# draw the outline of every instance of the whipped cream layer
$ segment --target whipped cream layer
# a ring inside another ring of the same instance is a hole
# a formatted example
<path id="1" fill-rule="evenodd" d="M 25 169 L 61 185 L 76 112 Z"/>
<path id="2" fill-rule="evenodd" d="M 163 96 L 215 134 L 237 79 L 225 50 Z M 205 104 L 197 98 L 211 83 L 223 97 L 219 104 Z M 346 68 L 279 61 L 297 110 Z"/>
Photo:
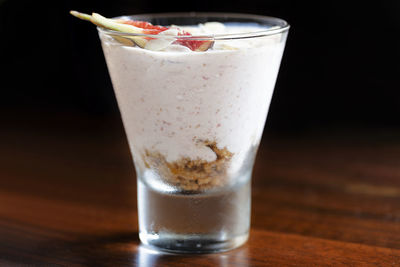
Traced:
<path id="1" fill-rule="evenodd" d="M 170 44 L 161 51 L 153 51 L 136 47 L 123 46 L 100 32 L 104 52 L 131 150 L 135 161 L 140 161 L 145 151 L 156 151 L 164 155 L 167 161 L 171 162 L 184 158 L 211 161 L 216 160 L 216 154 L 208 147 L 202 141 L 215 141 L 219 149 L 225 148 L 233 154 L 232 163 L 241 164 L 250 148 L 259 144 L 273 91 L 285 43 L 286 33 L 263 37 L 237 40 L 215 41 L 214 48 L 203 52 L 194 52 L 180 45 Z M 233 27 L 224 27 L 229 32 L 258 31 L 261 28 Z"/>

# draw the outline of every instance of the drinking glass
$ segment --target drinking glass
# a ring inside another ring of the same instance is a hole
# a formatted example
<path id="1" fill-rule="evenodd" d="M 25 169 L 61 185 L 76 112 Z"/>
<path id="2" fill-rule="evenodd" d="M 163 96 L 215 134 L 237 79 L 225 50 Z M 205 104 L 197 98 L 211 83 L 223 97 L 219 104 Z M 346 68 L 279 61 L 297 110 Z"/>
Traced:
<path id="1" fill-rule="evenodd" d="M 139 239 L 145 244 L 161 250 L 186 253 L 204 253 L 230 250 L 246 242 L 249 236 L 251 203 L 251 178 L 254 161 L 261 138 L 283 53 L 289 26 L 284 20 L 271 17 L 242 14 L 210 13 L 174 13 L 170 14 L 152 14 L 117 17 L 149 22 L 155 25 L 178 25 L 183 28 L 193 26 L 215 28 L 222 27 L 217 22 L 223 23 L 227 29 L 222 33 L 214 34 L 172 36 L 168 35 L 132 34 L 117 32 L 98 27 L 98 31 L 136 169 L 138 188 Z M 139 39 L 153 45 L 170 46 L 166 51 L 155 51 L 140 47 Z M 206 45 L 207 51 L 192 51 L 191 48 Z M 229 31 L 236 27 L 236 33 Z"/>

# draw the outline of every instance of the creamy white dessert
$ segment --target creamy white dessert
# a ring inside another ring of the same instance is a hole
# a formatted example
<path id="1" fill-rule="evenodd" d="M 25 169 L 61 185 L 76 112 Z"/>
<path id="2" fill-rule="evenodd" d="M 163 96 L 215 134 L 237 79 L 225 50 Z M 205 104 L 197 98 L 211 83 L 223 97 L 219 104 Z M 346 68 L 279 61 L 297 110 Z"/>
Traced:
<path id="1" fill-rule="evenodd" d="M 126 131 L 137 174 L 139 238 L 145 244 L 165 251 L 197 253 L 225 251 L 239 246 L 245 242 L 249 235 L 251 204 L 251 175 L 257 148 L 261 138 L 281 59 L 289 26 L 285 21 L 275 18 L 251 15 L 218 13 L 196 14 L 165 14 L 141 15 L 108 19 L 96 13 L 88 14 L 72 11 L 72 15 L 97 25 L 104 53 Z M 149 20 L 158 23 L 180 22 L 185 23 L 208 21 L 213 18 L 230 23 L 211 22 L 190 27 L 153 25 Z M 276 25 L 275 29 L 268 31 L 259 24 Z"/>
<path id="2" fill-rule="evenodd" d="M 224 163 L 229 165 L 226 171 L 227 176 L 240 168 L 248 152 L 260 142 L 285 43 L 286 33 L 281 33 L 269 36 L 235 40 L 216 41 L 211 49 L 203 52 L 195 52 L 170 40 L 150 40 L 145 48 L 125 46 L 100 31 L 103 49 L 132 153 L 136 164 L 143 168 L 149 167 L 145 157 L 155 153 L 164 160 L 161 164 L 173 164 L 181 160 L 206 163 L 218 160 L 217 150 L 229 155 Z M 209 34 L 255 32 L 265 29 L 257 27 L 235 26 L 225 26 L 219 23 L 185 29 L 197 34 Z M 158 51 L 148 50 L 155 47 Z M 169 31 L 160 34 L 168 35 Z"/>

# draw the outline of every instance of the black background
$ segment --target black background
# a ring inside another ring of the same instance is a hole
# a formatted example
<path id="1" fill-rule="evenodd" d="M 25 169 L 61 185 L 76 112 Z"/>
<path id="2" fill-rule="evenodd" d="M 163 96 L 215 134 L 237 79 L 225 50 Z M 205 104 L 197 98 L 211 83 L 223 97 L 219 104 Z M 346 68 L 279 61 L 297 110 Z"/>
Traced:
<path id="1" fill-rule="evenodd" d="M 295 132 L 312 129 L 353 128 L 398 128 L 400 124 L 400 63 L 400 1 L 331 1 L 248 0 L 244 1 L 218 1 L 162 2 L 130 0 L 94 1 L 62 1 L 0 0 L 1 74 L 1 86 L 0 109 L 2 117 L 10 121 L 30 117 L 63 114 L 100 119 L 119 115 L 117 106 L 95 27 L 71 16 L 68 12 L 72 9 L 87 13 L 96 12 L 109 17 L 125 14 L 188 11 L 210 11 L 250 13 L 280 17 L 292 24 L 267 123 L 269 130 Z"/>

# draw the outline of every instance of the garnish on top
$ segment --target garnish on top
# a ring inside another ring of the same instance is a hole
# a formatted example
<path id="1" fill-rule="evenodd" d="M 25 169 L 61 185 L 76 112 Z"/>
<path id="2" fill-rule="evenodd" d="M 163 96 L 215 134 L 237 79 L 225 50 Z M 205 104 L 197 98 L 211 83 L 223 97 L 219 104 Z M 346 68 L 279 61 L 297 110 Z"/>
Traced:
<path id="1" fill-rule="evenodd" d="M 90 15 L 74 11 L 70 11 L 70 14 L 80 19 L 89 21 L 96 25 L 111 30 L 131 34 L 142 34 L 157 35 L 161 33 L 166 36 L 171 35 L 175 38 L 172 41 L 173 44 L 178 44 L 187 47 L 193 51 L 205 51 L 212 47 L 215 41 L 211 40 L 202 40 L 180 39 L 175 37 L 176 36 L 191 36 L 190 33 L 176 27 L 167 27 L 154 25 L 148 22 L 125 19 L 112 19 L 106 18 L 97 13 L 93 13 Z M 118 41 L 126 45 L 136 45 L 142 48 L 157 50 L 160 46 L 154 45 L 154 38 L 142 36 L 133 36 L 112 36 Z M 129 40 L 133 42 L 129 44 Z"/>

